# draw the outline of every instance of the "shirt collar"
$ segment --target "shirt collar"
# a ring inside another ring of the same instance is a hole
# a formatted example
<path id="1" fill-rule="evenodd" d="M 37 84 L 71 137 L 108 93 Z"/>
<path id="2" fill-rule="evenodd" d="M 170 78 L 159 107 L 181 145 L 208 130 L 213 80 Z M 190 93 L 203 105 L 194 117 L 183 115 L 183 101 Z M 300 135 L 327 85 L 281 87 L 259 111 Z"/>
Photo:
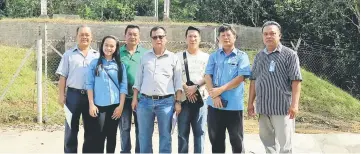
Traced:
<path id="1" fill-rule="evenodd" d="M 162 53 L 164 54 L 159 57 L 161 57 L 167 55 L 168 56 L 171 52 L 166 49 L 164 53 Z M 156 56 L 155 51 L 154 53 L 154 49 L 153 48 L 151 53 Z"/>
<path id="2" fill-rule="evenodd" d="M 237 55 L 238 52 L 237 48 L 235 48 L 233 49 L 231 55 L 232 53 L 236 55 Z M 218 52 L 225 54 L 224 50 L 222 49 L 224 48 L 221 48 L 217 50 L 220 51 Z"/>
<path id="3" fill-rule="evenodd" d="M 129 52 L 126 47 L 126 44 L 125 44 L 120 48 L 120 52 L 124 52 L 129 53 Z M 139 44 L 138 43 L 135 53 L 139 53 L 140 52 L 139 49 L 141 48 Z"/>
<path id="4" fill-rule="evenodd" d="M 116 62 L 114 57 L 113 59 L 109 61 L 104 57 L 103 56 L 101 57 L 103 61 L 108 62 Z"/>
<path id="5" fill-rule="evenodd" d="M 77 51 L 79 52 L 82 50 L 80 50 L 78 45 L 76 45 L 73 50 L 73 52 Z M 98 51 L 93 49 L 90 45 L 89 47 L 89 51 L 94 52 L 92 53 L 97 53 Z"/>
<path id="6" fill-rule="evenodd" d="M 267 48 L 264 48 L 263 52 L 268 55 L 270 54 L 278 51 L 279 52 L 283 51 L 282 50 L 283 45 L 280 43 L 279 43 L 275 49 L 275 50 L 270 53 L 267 51 Z"/>

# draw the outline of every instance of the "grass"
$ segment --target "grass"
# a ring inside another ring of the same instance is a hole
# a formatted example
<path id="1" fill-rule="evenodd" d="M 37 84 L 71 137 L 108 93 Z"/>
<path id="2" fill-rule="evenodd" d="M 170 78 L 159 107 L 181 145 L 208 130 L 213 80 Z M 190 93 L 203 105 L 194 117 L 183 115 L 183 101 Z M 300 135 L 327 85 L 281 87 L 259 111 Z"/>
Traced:
<path id="1" fill-rule="evenodd" d="M 131 24 L 146 25 L 150 24 L 151 25 L 186 25 L 205 26 L 219 26 L 219 24 L 213 23 L 190 22 L 173 22 L 175 21 L 165 22 L 161 21 L 157 22 L 151 22 L 133 21 L 129 22 L 117 21 L 107 21 L 105 22 L 93 20 L 79 19 L 70 19 L 60 18 L 56 19 L 36 18 L 4 18 L 0 20 L 0 22 L 37 22 L 41 23 L 45 22 L 52 23 L 60 23 L 79 24 Z"/>
<path id="2" fill-rule="evenodd" d="M 27 49 L 4 46 L 0 45 L 0 60 L 1 58 L 0 65 L 3 66 L 0 70 L 0 94 L 2 94 L 7 87 L 23 60 L 26 59 L 25 64 L 21 67 L 19 75 L 15 79 L 13 83 L 9 88 L 4 98 L 0 103 L 0 123 L 17 123 L 28 122 L 32 122 L 36 120 L 37 103 L 36 76 L 36 57 L 35 50 L 31 50 Z M 49 104 L 43 104 L 43 115 L 48 114 L 59 114 L 52 116 L 53 121 L 59 121 L 63 117 L 57 115 L 62 115 L 62 112 L 58 112 L 60 109 L 58 105 L 56 104 L 57 100 L 57 88 L 51 84 L 47 84 L 49 90 L 47 99 L 44 95 L 43 100 L 48 99 Z M 44 94 L 46 86 L 44 81 L 43 86 L 43 92 Z M 25 55 L 30 52 L 30 55 L 27 59 Z M 45 79 L 44 75 L 42 79 Z"/>
<path id="3" fill-rule="evenodd" d="M 300 112 L 296 119 L 297 123 L 297 132 L 311 133 L 332 132 L 338 132 L 338 131 L 359 133 L 360 125 L 360 106 L 359 101 L 344 91 L 338 88 L 326 81 L 319 78 L 312 73 L 302 69 L 303 78 L 300 105 Z M 7 124 L 33 123 L 36 118 L 36 70 L 35 66 L 36 62 L 34 50 L 22 68 L 18 77 L 10 88 L 4 99 L 0 104 L 0 123 Z M 0 46 L 0 64 L 2 67 L 0 70 L 0 93 L 1 95 L 9 82 L 19 66 L 26 53 L 27 49 L 4 46 Z M 63 124 L 63 109 L 57 103 L 57 87 L 53 84 L 49 83 L 47 89 L 47 98 L 44 94 L 43 102 L 47 99 L 48 104 L 43 103 L 43 112 L 44 122 L 48 124 Z M 258 131 L 258 127 L 256 119 L 245 116 L 245 131 L 254 133 Z M 245 90 L 245 104 L 247 106 L 249 81 L 247 80 Z M 252 63 L 254 55 L 258 52 L 247 51 Z M 42 92 L 45 92 L 45 87 Z"/>

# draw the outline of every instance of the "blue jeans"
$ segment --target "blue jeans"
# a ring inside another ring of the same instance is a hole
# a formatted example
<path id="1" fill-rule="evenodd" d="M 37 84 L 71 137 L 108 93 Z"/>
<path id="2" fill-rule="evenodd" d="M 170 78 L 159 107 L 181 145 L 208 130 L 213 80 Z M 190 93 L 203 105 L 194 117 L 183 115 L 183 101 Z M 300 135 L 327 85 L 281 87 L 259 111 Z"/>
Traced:
<path id="1" fill-rule="evenodd" d="M 137 113 L 139 129 L 139 137 L 140 153 L 153 153 L 152 142 L 152 137 L 154 129 L 154 124 L 155 116 L 157 117 L 159 133 L 159 153 L 171 153 L 172 149 L 171 144 L 171 124 L 172 116 L 174 112 L 174 96 L 162 99 L 156 100 L 142 96 L 141 95 L 138 105 L 136 113 Z"/>
<path id="2" fill-rule="evenodd" d="M 130 98 L 126 98 L 125 100 L 125 104 L 123 110 L 122 115 L 119 121 L 120 138 L 121 142 L 121 149 L 120 153 L 131 153 L 131 139 L 130 132 L 131 130 L 132 112 L 134 116 L 135 130 L 136 138 L 135 153 L 139 153 L 139 143 L 138 132 L 139 134 L 137 118 L 136 113 L 132 111 L 131 105 L 132 99 Z"/>
<path id="3" fill-rule="evenodd" d="M 178 153 L 188 153 L 188 147 L 190 130 L 190 126 L 192 126 L 193 133 L 194 139 L 194 153 L 204 153 L 204 145 L 206 129 L 207 113 L 207 106 L 209 106 L 205 103 L 204 102 L 204 106 L 198 109 L 194 109 L 189 107 L 188 104 L 184 103 L 183 105 L 182 103 L 182 110 L 178 117 Z"/>

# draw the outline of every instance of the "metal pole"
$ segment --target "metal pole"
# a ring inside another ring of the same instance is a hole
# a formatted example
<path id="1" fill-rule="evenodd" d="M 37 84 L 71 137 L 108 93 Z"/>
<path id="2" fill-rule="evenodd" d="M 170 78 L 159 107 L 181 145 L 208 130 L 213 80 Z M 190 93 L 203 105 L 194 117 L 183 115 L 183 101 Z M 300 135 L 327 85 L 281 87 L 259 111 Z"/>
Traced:
<path id="1" fill-rule="evenodd" d="M 44 44 L 43 42 L 44 50 L 44 68 L 45 66 L 44 71 L 45 80 L 44 85 L 44 92 L 45 98 L 44 102 L 46 106 L 45 107 L 45 116 L 44 120 L 46 121 L 48 119 L 47 116 L 49 115 L 48 112 L 48 104 L 49 106 L 48 97 L 48 67 L 47 50 L 48 46 L 47 45 L 48 41 L 47 36 L 47 23 L 45 23 L 44 26 Z"/>
<path id="2" fill-rule="evenodd" d="M 167 18 L 170 18 L 170 0 L 166 0 L 167 2 L 167 12 L 166 15 L 167 13 Z"/>
<path id="3" fill-rule="evenodd" d="M 40 40 L 37 40 L 37 72 L 36 76 L 37 82 L 37 111 L 38 115 L 37 117 L 37 121 L 40 125 L 42 122 L 42 39 L 38 39 Z"/>
<path id="4" fill-rule="evenodd" d="M 162 18 L 167 19 L 167 0 L 164 0 L 164 8 L 163 13 L 164 17 Z"/>
<path id="5" fill-rule="evenodd" d="M 156 17 L 156 1 L 158 0 L 154 0 L 154 17 Z"/>
<path id="6" fill-rule="evenodd" d="M 215 46 L 218 50 L 219 46 L 219 42 L 217 38 L 217 28 L 214 28 L 213 33 L 214 34 L 213 37 L 213 41 L 215 45 Z"/>
<path id="7" fill-rule="evenodd" d="M 40 3 L 41 8 L 40 12 L 41 10 L 40 18 L 48 18 L 47 11 L 47 0 L 40 0 L 41 5 Z"/>
<path id="8" fill-rule="evenodd" d="M 158 0 L 154 0 L 154 17 L 158 18 Z"/>
<path id="9" fill-rule="evenodd" d="M 158 14 L 159 10 L 158 12 L 159 2 L 159 0 L 156 0 L 156 11 L 155 9 L 156 13 L 156 17 L 158 20 L 159 16 L 159 12 Z"/>

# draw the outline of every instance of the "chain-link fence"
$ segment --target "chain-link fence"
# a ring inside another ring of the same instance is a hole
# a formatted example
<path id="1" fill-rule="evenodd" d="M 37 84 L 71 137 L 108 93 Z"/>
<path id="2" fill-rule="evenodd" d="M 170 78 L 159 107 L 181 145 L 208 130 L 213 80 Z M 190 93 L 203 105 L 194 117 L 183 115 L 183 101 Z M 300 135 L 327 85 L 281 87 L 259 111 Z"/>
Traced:
<path id="1" fill-rule="evenodd" d="M 0 62 L 1 66 L 0 73 L 0 122 L 29 122 L 36 121 L 37 111 L 37 99 L 36 94 L 37 90 L 36 73 L 37 68 L 36 59 L 36 39 L 43 38 L 47 35 L 41 34 L 42 27 L 35 26 L 27 31 L 23 31 L 15 36 L 5 34 L 0 36 L 1 39 L 0 44 L 11 44 L 11 46 L 0 45 Z M 359 98 L 359 56 L 351 57 L 342 56 L 333 52 L 328 52 L 329 49 L 302 41 L 297 51 L 300 58 L 300 63 L 304 69 L 311 72 L 350 93 L 355 97 Z M 43 122 L 53 124 L 63 124 L 64 120 L 64 112 L 58 103 L 58 90 L 57 85 L 58 77 L 55 72 L 60 62 L 62 54 L 68 49 L 74 47 L 76 43 L 65 38 L 58 40 L 49 40 L 43 41 L 43 84 Z M 171 41 L 167 43 L 167 49 L 174 52 L 178 52 L 186 49 L 186 42 L 173 42 Z M 204 51 L 210 53 L 218 47 L 212 42 L 202 42 L 199 47 Z M 252 65 L 254 56 L 258 53 L 258 49 L 243 49 L 249 55 Z M 145 48 L 151 49 L 151 42 L 144 41 L 140 44 Z M 282 43 L 286 46 L 291 47 L 290 40 L 284 39 Z M 97 49 L 101 42 L 93 42 L 92 47 Z M 23 36 L 35 40 L 24 41 Z M 345 63 L 344 59 L 356 59 L 353 61 L 349 61 Z M 36 31 L 40 31 L 38 36 L 33 36 Z M 15 25 L 20 27 L 22 25 Z M 124 42 L 119 43 L 124 44 Z"/>
<path id="2" fill-rule="evenodd" d="M 36 108 L 37 106 L 36 101 L 37 99 L 36 94 L 37 90 L 36 85 L 36 71 L 37 67 L 36 60 L 36 44 L 37 43 L 33 42 L 31 48 L 22 48 L 6 46 L 0 45 L 0 54 L 1 52 L 0 61 L 0 66 L 2 66 L 0 69 L 0 123 L 5 122 L 3 123 L 22 121 L 32 121 L 36 120 Z"/>
<path id="3" fill-rule="evenodd" d="M 359 51 L 344 50 L 344 49 L 313 43 L 312 41 L 302 40 L 301 38 L 297 51 L 300 61 L 301 67 L 308 71 L 313 73 L 320 78 L 325 80 L 342 89 L 355 97 L 359 99 L 360 95 L 360 60 Z M 289 39 L 283 39 L 283 45 L 290 47 L 292 47 L 290 42 L 295 40 Z M 356 53 L 354 57 L 347 54 L 342 54 L 342 52 L 352 52 Z"/>
<path id="4" fill-rule="evenodd" d="M 44 70 L 45 80 L 44 85 L 45 87 L 43 91 L 44 96 L 44 100 L 43 111 L 44 118 L 43 118 L 46 123 L 53 123 L 62 124 L 64 120 L 64 111 L 57 102 L 58 94 L 57 82 L 59 78 L 55 73 L 58 66 L 60 62 L 62 54 L 68 49 L 74 47 L 77 43 L 73 41 L 67 42 L 59 40 L 50 40 L 45 43 L 46 48 L 44 58 Z M 173 52 L 177 52 L 185 50 L 187 46 L 185 42 L 177 42 L 169 41 L 166 45 L 167 49 Z M 214 43 L 206 42 L 200 42 L 200 49 L 205 52 L 210 53 L 214 51 L 215 47 Z M 149 49 L 152 47 L 151 42 L 143 41 L 139 43 L 143 48 Z M 101 42 L 92 42 L 92 47 L 95 49 L 99 49 Z M 125 42 L 121 40 L 120 45 L 125 44 Z"/>

